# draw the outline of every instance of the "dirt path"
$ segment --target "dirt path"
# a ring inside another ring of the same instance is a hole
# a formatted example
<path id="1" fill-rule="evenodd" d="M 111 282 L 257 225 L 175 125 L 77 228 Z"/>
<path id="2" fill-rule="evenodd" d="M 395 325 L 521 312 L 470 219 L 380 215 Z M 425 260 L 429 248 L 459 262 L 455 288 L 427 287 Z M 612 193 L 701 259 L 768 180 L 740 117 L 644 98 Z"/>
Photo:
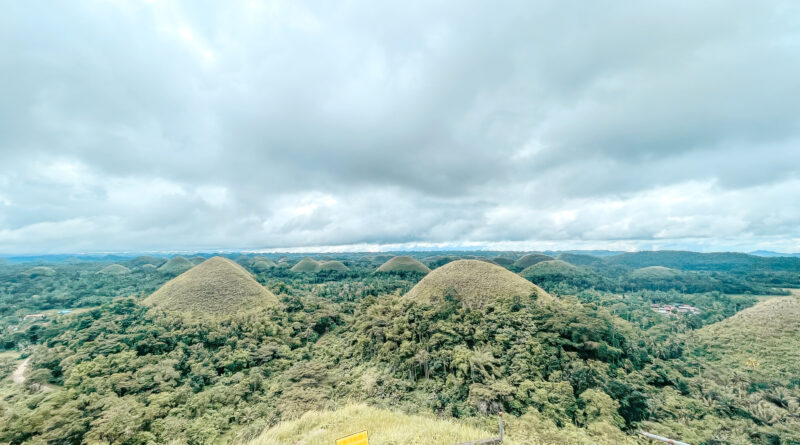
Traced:
<path id="1" fill-rule="evenodd" d="M 27 357 L 13 372 L 12 377 L 13 382 L 20 385 L 24 384 L 25 380 L 25 373 L 27 370 L 31 357 Z"/>

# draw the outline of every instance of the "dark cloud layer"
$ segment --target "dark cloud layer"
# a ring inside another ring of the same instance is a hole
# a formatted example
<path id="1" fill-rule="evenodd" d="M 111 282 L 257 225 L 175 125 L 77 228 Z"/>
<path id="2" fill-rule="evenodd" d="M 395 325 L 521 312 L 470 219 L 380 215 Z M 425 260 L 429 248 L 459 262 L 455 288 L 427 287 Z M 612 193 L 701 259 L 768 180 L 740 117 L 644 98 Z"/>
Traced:
<path id="1" fill-rule="evenodd" d="M 0 25 L 0 253 L 327 246 L 366 248 L 381 244 L 417 246 L 582 247 L 800 250 L 800 29 L 800 8 L 795 2 L 521 2 L 490 4 L 455 2 L 309 2 L 267 1 L 199 2 L 98 2 L 4 2 Z"/>

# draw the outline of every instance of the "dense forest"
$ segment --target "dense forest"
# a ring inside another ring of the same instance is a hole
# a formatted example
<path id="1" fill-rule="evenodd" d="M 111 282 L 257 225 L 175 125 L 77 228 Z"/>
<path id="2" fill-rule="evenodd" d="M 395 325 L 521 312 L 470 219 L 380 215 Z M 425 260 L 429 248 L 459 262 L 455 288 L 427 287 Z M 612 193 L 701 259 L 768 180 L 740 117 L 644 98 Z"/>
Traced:
<path id="1" fill-rule="evenodd" d="M 737 355 L 724 353 L 741 341 L 717 342 L 733 331 L 765 335 L 763 323 L 778 312 L 792 314 L 797 300 L 790 290 L 800 285 L 800 259 L 683 252 L 663 252 L 594 256 L 571 253 L 521 261 L 522 252 L 417 252 L 410 254 L 433 270 L 465 257 L 498 264 L 540 286 L 555 298 L 551 303 L 531 295 L 489 295 L 481 307 L 467 305 L 445 290 L 439 300 L 412 299 L 405 295 L 427 275 L 419 270 L 376 271 L 391 255 L 347 254 L 315 257 L 319 264 L 338 259 L 345 267 L 293 271 L 301 255 L 229 255 L 276 297 L 280 304 L 241 313 L 194 318 L 143 304 L 143 298 L 210 255 L 186 259 L 148 258 L 41 259 L 0 263 L 0 355 L 2 443 L 184 443 L 188 444 L 247 443 L 268 428 L 312 410 L 337 409 L 350 402 L 477 423 L 498 411 L 510 414 L 509 426 L 533 422 L 587 443 L 633 441 L 639 428 L 695 443 L 800 443 L 800 374 L 787 369 L 800 363 L 792 349 L 800 340 L 789 317 L 780 335 Z M 14 383 L 9 374 L 28 358 L 24 384 Z M 517 441 L 544 440 L 519 426 Z M 682 306 L 692 311 L 662 313 L 660 308 Z M 747 322 L 747 314 L 761 314 L 760 324 Z M 763 306 L 777 300 L 784 306 Z"/>

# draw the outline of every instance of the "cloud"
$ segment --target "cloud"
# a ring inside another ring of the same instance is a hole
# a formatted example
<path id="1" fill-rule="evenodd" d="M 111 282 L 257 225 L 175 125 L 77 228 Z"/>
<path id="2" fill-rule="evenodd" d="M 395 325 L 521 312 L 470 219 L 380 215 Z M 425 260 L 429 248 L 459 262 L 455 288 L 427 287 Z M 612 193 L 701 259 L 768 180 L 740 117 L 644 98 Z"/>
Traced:
<path id="1" fill-rule="evenodd" d="M 515 2 L 502 7 L 439 2 L 420 4 L 349 2 L 343 5 L 257 0 L 217 4 L 165 1 L 143 2 L 12 3 L 0 20 L 0 98 L 0 253 L 189 249 L 399 245 L 506 246 L 590 246 L 798 249 L 800 185 L 800 129 L 795 110 L 800 109 L 798 6 L 791 2 L 683 2 L 595 4 L 552 2 Z"/>

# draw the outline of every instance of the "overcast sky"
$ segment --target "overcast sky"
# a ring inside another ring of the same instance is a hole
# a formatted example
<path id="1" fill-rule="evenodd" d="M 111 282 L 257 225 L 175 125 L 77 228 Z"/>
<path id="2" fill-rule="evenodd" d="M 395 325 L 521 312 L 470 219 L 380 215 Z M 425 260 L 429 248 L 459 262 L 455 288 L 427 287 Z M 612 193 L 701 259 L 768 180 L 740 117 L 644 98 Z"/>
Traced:
<path id="1" fill-rule="evenodd" d="M 228 1 L 0 1 L 0 254 L 166 250 L 327 248 L 348 249 L 455 247 L 513 249 L 569 249 L 576 248 L 800 251 L 800 3 L 793 1 L 538 2 Z"/>

